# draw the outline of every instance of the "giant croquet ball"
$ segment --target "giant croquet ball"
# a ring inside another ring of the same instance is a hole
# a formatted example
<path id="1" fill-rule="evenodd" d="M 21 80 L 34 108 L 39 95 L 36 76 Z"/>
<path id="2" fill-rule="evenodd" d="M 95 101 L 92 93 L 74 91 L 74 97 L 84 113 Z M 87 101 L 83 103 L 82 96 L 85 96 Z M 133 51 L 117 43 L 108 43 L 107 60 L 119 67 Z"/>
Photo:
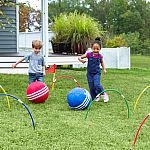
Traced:
<path id="1" fill-rule="evenodd" d="M 73 89 L 68 93 L 67 98 L 68 104 L 71 109 L 76 109 L 78 110 L 87 108 L 89 106 L 91 99 L 91 97 L 89 93 L 86 89 L 82 88 L 79 88 L 77 87 Z"/>
<path id="2" fill-rule="evenodd" d="M 26 93 L 27 97 L 31 102 L 36 103 L 42 103 L 46 101 L 48 97 L 49 93 L 49 88 L 42 82 L 37 81 L 32 83 L 27 87 Z"/>

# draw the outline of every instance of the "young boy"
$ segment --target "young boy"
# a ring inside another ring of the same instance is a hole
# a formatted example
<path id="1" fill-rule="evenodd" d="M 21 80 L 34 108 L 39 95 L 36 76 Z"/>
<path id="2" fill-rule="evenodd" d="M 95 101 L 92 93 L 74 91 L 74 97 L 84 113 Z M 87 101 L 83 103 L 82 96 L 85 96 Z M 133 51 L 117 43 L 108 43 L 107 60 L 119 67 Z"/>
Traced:
<path id="1" fill-rule="evenodd" d="M 40 54 L 42 46 L 43 46 L 42 42 L 38 40 L 33 40 L 32 43 L 33 52 L 32 52 L 19 60 L 14 64 L 12 64 L 12 68 L 14 68 L 21 62 L 25 60 L 27 62 L 29 62 L 29 71 L 28 69 L 29 77 L 29 84 L 33 83 L 31 82 L 39 81 L 44 82 L 45 68 L 45 62 L 44 57 Z"/>

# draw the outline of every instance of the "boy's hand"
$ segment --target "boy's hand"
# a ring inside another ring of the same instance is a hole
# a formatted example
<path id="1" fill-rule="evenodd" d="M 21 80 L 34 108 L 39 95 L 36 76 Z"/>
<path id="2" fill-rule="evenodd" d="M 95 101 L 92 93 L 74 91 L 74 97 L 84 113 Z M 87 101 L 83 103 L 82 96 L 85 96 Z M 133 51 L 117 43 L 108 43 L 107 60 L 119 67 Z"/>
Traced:
<path id="1" fill-rule="evenodd" d="M 43 72 L 43 76 L 47 75 L 46 74 L 46 72 Z"/>
<path id="2" fill-rule="evenodd" d="M 16 64 L 12 64 L 12 68 L 16 68 Z"/>

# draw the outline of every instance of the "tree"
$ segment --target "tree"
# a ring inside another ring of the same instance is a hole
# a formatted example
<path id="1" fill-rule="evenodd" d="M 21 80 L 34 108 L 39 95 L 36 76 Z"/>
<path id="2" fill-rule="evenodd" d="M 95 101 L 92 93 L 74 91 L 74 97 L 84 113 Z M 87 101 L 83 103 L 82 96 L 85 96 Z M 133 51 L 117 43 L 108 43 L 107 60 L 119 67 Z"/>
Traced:
<path id="1" fill-rule="evenodd" d="M 111 0 L 110 3 L 110 11 L 108 17 L 108 25 L 111 26 L 109 27 L 113 29 L 114 34 L 118 34 L 122 33 L 122 26 L 124 22 L 123 17 L 122 19 L 122 15 L 126 12 L 127 12 L 128 8 L 128 0 Z"/>
<path id="2" fill-rule="evenodd" d="M 85 0 L 84 6 L 85 6 L 85 8 L 84 9 L 87 11 L 85 13 L 89 14 L 90 16 L 92 16 L 93 18 L 96 18 L 102 24 L 103 27 L 107 27 L 106 23 L 107 24 L 107 17 L 109 13 L 109 4 L 110 2 L 108 0 L 99 0 L 99 1 L 98 0 L 94 0 L 94 1 L 93 0 Z M 87 8 L 87 10 L 85 8 Z"/>
<path id="3" fill-rule="evenodd" d="M 126 42 L 129 48 L 130 46 L 131 50 L 131 54 L 140 54 L 141 52 L 142 45 L 141 44 L 140 36 L 139 32 L 134 32 L 132 33 L 130 32 L 126 34 L 124 33 L 120 35 Z"/>
<path id="4" fill-rule="evenodd" d="M 19 31 L 21 32 L 25 32 L 25 29 L 29 28 L 29 15 L 31 12 L 32 8 L 29 6 L 25 5 L 21 5 L 19 9 L 20 9 L 19 12 L 20 12 L 19 17 Z"/>
<path id="5" fill-rule="evenodd" d="M 132 52 L 140 53 L 139 52 L 142 44 L 140 43 L 146 43 L 144 47 L 148 47 L 147 44 L 150 38 L 150 32 L 149 28 L 150 26 L 150 2 L 146 2 L 146 0 L 58 0 L 51 0 L 49 7 L 50 7 L 49 12 L 52 15 L 48 17 L 59 15 L 59 13 L 66 12 L 72 12 L 76 10 L 80 13 L 84 13 L 89 15 L 93 18 L 96 18 L 101 24 L 106 31 L 105 34 L 108 37 L 103 37 L 105 42 L 108 38 L 112 38 L 121 34 L 126 33 L 124 34 L 128 36 L 128 39 L 133 39 L 134 35 L 136 35 L 138 43 L 140 44 L 139 47 L 133 47 L 135 51 Z"/>
<path id="6" fill-rule="evenodd" d="M 48 9 L 48 14 L 49 18 L 51 18 L 50 20 L 56 16 L 57 16 L 61 13 L 65 13 L 74 12 L 76 10 L 81 13 L 83 13 L 87 12 L 87 8 L 85 6 L 85 2 L 80 0 L 57 0 L 59 1 L 53 0 L 49 0 Z"/>
<path id="7" fill-rule="evenodd" d="M 125 33 L 138 31 L 138 33 L 141 29 L 143 24 L 143 19 L 141 17 L 140 13 L 137 11 L 136 10 L 132 12 L 131 10 L 127 10 L 125 13 L 120 16 L 122 19 L 122 25 L 120 29 L 120 33 Z"/>
<path id="8" fill-rule="evenodd" d="M 130 6 L 130 10 L 133 12 L 137 12 L 138 13 L 141 19 L 140 18 L 139 22 L 141 25 L 141 27 L 140 27 L 138 32 L 140 33 L 140 37 L 142 40 L 143 41 L 148 38 L 150 38 L 150 29 L 149 31 L 150 23 L 150 2 L 147 3 L 146 0 L 131 0 L 129 6 Z M 139 18 L 139 17 L 137 18 L 138 20 Z"/>
<path id="9" fill-rule="evenodd" d="M 40 27 L 41 19 L 41 14 L 40 10 L 36 10 L 31 7 L 30 7 L 29 3 L 28 5 L 21 5 L 19 9 L 19 31 L 21 32 L 25 32 L 25 29 L 29 29 L 27 30 L 32 31 L 31 27 L 35 28 L 36 30 L 40 30 L 41 26 Z"/>

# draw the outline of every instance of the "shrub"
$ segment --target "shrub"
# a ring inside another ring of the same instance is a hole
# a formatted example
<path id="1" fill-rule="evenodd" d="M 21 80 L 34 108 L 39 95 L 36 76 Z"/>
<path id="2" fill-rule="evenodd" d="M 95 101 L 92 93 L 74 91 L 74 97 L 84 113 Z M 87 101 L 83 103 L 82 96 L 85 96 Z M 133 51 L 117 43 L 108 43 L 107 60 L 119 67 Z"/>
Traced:
<path id="1" fill-rule="evenodd" d="M 141 47 L 140 34 L 137 32 L 131 33 L 131 32 L 127 34 L 122 34 L 120 35 L 126 42 L 129 48 L 130 46 L 131 49 L 131 53 L 134 54 L 140 54 L 141 52 Z"/>
<path id="2" fill-rule="evenodd" d="M 124 39 L 120 36 L 116 36 L 112 39 L 110 39 L 106 40 L 106 47 L 112 48 L 121 47 L 127 47 L 127 44 Z"/>

